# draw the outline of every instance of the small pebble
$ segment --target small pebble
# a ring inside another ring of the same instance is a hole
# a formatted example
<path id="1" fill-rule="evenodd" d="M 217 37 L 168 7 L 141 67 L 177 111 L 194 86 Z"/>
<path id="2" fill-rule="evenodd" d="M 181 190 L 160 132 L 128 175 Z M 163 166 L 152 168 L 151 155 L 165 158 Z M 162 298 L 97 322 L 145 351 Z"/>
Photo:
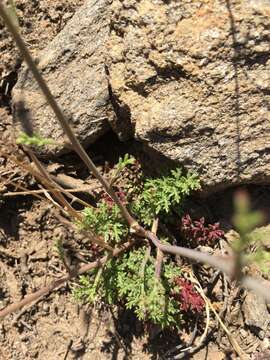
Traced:
<path id="1" fill-rule="evenodd" d="M 261 346 L 262 350 L 265 350 L 270 349 L 270 342 L 269 337 L 268 339 L 267 337 L 263 339 Z"/>
<path id="2" fill-rule="evenodd" d="M 80 352 L 85 350 L 85 345 L 82 339 L 76 339 L 78 340 L 74 341 L 71 347 L 71 350 L 74 352 Z"/>
<path id="3" fill-rule="evenodd" d="M 242 338 L 246 338 L 247 336 L 247 331 L 242 328 L 240 330 L 240 334 Z"/>

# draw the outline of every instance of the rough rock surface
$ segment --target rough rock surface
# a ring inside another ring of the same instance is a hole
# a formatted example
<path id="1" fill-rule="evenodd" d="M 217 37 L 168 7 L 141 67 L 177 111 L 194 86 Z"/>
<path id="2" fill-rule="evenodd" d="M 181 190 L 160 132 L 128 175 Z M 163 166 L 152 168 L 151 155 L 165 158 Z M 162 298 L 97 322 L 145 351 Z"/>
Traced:
<path id="1" fill-rule="evenodd" d="M 44 48 L 55 35 L 63 29 L 69 19 L 72 17 L 78 6 L 82 4 L 84 0 L 41 0 L 37 1 L 21 0 L 16 0 L 16 12 L 20 27 L 20 31 L 27 44 L 30 49 L 32 54 L 36 55 L 40 50 Z M 0 91 L 1 89 L 1 82 L 6 80 L 10 73 L 16 70 L 16 67 L 20 64 L 21 60 L 19 53 L 15 45 L 12 37 L 3 24 L 2 20 L 0 18 L 0 51 L 1 55 L 0 68 Z M 10 1 L 5 1 L 5 3 L 10 3 Z"/>
<path id="2" fill-rule="evenodd" d="M 108 118 L 113 116 L 110 105 L 108 87 L 104 64 L 105 46 L 109 32 L 108 0 L 87 0 L 65 27 L 55 38 L 39 55 L 39 66 L 50 88 L 72 125 L 79 138 L 85 146 L 94 141 L 109 129 Z M 20 73 L 18 82 L 13 90 L 13 100 L 15 119 L 17 123 L 23 119 L 23 127 L 46 138 L 52 138 L 59 143 L 64 144 L 63 133 L 53 113 L 47 104 L 36 83 L 25 66 Z M 59 154 L 67 150 L 61 145 L 54 145 L 42 150 L 46 154 Z"/>
<path id="3" fill-rule="evenodd" d="M 148 147 L 185 166 L 197 171 L 205 187 L 214 190 L 230 184 L 269 182 L 270 176 L 270 102 L 270 2 L 265 0 L 211 0 L 205 1 L 117 0 L 112 3 L 113 11 L 109 49 L 108 65 L 112 90 L 120 112 L 126 115 L 113 125 L 121 137 L 133 136 L 146 143 Z"/>

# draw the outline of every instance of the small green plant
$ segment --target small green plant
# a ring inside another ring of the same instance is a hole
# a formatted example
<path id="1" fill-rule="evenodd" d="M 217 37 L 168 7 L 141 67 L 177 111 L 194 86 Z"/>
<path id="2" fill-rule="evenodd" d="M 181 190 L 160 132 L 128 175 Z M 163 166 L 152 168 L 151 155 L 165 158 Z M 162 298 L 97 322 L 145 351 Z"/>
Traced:
<path id="1" fill-rule="evenodd" d="M 84 219 L 80 226 L 85 229 L 90 229 L 99 235 L 102 235 L 104 239 L 112 245 L 121 241 L 121 239 L 124 239 L 128 233 L 128 227 L 121 215 L 119 208 L 115 205 L 109 206 L 105 201 L 101 201 L 96 208 L 90 207 L 83 210 Z"/>
<path id="2" fill-rule="evenodd" d="M 248 241 L 250 245 L 251 249 L 256 250 L 253 252 L 251 252 L 246 255 L 247 262 L 250 263 L 255 262 L 263 273 L 268 274 L 270 273 L 270 253 L 269 248 L 270 230 L 269 226 L 265 226 L 257 228 L 247 235 Z"/>
<path id="3" fill-rule="evenodd" d="M 118 162 L 116 166 L 115 165 L 115 169 L 113 172 L 112 177 L 110 183 L 111 186 L 116 182 L 124 169 L 129 166 L 134 164 L 135 163 L 135 159 L 134 157 L 129 155 L 130 154 L 125 154 L 123 158 L 121 157 L 120 157 Z"/>
<path id="4" fill-rule="evenodd" d="M 174 277 L 181 274 L 179 267 L 171 262 L 165 261 L 162 275 L 160 281 L 154 276 L 155 268 L 155 258 L 150 255 L 145 259 L 147 252 L 145 247 L 140 249 L 132 251 L 124 256 L 119 262 L 117 283 L 120 296 L 125 299 L 125 306 L 130 309 L 134 310 L 139 319 L 144 320 L 149 320 L 163 327 L 172 326 L 177 326 L 180 319 L 180 309 L 179 304 L 170 295 Z M 145 263 L 144 267 L 141 266 Z"/>
<path id="5" fill-rule="evenodd" d="M 179 327 L 181 318 L 181 309 L 179 303 L 172 295 L 172 289 L 174 285 L 174 278 L 180 276 L 181 272 L 178 266 L 169 261 L 164 263 L 164 270 L 161 279 L 157 280 L 154 275 L 155 269 L 155 258 L 150 255 L 143 269 L 141 268 L 145 260 L 146 247 L 131 251 L 123 256 L 122 258 L 110 260 L 102 271 L 95 269 L 91 273 L 80 278 L 80 285 L 74 290 L 74 294 L 77 299 L 93 304 L 97 301 L 102 301 L 108 304 L 124 304 L 126 308 L 132 309 L 140 320 L 148 321 L 148 320 L 163 327 Z"/>
<path id="6" fill-rule="evenodd" d="M 182 205 L 186 197 L 194 190 L 198 190 L 200 187 L 199 180 L 195 174 L 188 173 L 186 176 L 182 175 L 181 168 L 176 170 L 172 170 L 170 175 L 155 179 L 148 179 L 144 182 L 142 191 L 137 197 L 131 207 L 131 209 L 144 224 L 151 225 L 154 218 L 158 216 L 163 218 L 171 214 L 172 210 L 176 210 Z"/>
<path id="7" fill-rule="evenodd" d="M 121 157 L 120 157 L 118 162 L 116 166 L 116 168 L 114 174 L 117 173 L 119 173 L 124 170 L 127 166 L 132 165 L 135 163 L 135 159 L 134 157 L 129 155 L 130 154 L 125 154 L 123 158 Z"/>
<path id="8" fill-rule="evenodd" d="M 267 250 L 262 248 L 262 247 L 258 247 L 255 252 L 247 255 L 246 258 L 247 262 L 250 263 L 256 263 L 262 272 L 263 273 L 267 276 L 270 272 L 270 252 Z"/>
<path id="9" fill-rule="evenodd" d="M 42 137 L 36 134 L 34 134 L 31 136 L 30 136 L 25 133 L 21 133 L 17 139 L 17 141 L 16 139 L 17 144 L 21 144 L 30 146 L 34 146 L 41 147 L 41 146 L 54 144 L 54 141 L 51 139 L 42 138 Z"/>
<path id="10" fill-rule="evenodd" d="M 181 296 L 176 297 L 175 292 L 179 293 L 179 286 L 175 282 L 175 278 L 181 278 L 181 269 L 169 258 L 164 256 L 160 277 L 155 276 L 155 270 L 156 260 L 154 254 L 148 253 L 145 246 L 131 251 L 116 259 L 110 259 L 102 269 L 95 269 L 88 274 L 80 277 L 79 286 L 74 290 L 74 294 L 77 299 L 93 304 L 99 301 L 109 304 L 122 303 L 127 309 L 133 309 L 139 319 L 152 322 L 163 327 L 179 327 L 183 308 L 180 303 Z M 175 210 L 179 210 L 185 198 L 193 191 L 200 187 L 197 177 L 193 174 L 182 175 L 181 169 L 171 171 L 170 175 L 159 178 L 147 178 L 132 188 L 130 181 L 125 182 L 125 187 L 117 188 L 117 193 L 121 201 L 125 202 L 130 210 L 145 224 L 150 225 L 157 216 L 164 219 Z M 96 208 L 87 208 L 83 210 L 84 219 L 80 225 L 85 229 L 90 229 L 104 238 L 107 243 L 112 246 L 126 239 L 129 231 L 128 226 L 124 221 L 118 208 L 112 201 L 108 195 L 104 193 Z M 112 178 L 116 179 L 125 168 L 134 165 L 135 159 L 125 155 L 117 165 Z M 127 201 L 126 195 L 129 191 L 130 201 Z"/>

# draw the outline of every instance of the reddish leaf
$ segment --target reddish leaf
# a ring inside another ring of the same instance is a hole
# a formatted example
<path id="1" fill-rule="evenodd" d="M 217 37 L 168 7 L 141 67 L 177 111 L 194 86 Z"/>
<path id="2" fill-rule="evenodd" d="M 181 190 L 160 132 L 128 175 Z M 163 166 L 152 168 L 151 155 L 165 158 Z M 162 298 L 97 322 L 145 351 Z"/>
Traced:
<path id="1" fill-rule="evenodd" d="M 224 232 L 220 228 L 220 223 L 216 223 L 207 225 L 206 226 L 204 216 L 199 220 L 192 220 L 189 214 L 187 214 L 181 218 L 181 231 L 184 236 L 191 244 L 195 246 L 199 245 L 212 244 L 219 239 L 224 237 Z"/>
<path id="2" fill-rule="evenodd" d="M 173 293 L 173 297 L 179 302 L 182 310 L 185 311 L 191 310 L 193 312 L 200 312 L 203 310 L 204 306 L 204 302 L 201 296 L 197 293 L 192 284 L 185 280 L 178 277 L 179 278 L 175 278 L 175 284 L 179 287 L 179 291 Z"/>

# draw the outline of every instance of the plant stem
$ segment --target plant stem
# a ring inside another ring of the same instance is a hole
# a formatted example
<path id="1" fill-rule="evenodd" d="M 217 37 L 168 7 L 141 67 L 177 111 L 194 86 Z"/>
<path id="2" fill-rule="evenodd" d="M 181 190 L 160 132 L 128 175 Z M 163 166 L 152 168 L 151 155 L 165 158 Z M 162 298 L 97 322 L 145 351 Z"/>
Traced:
<path id="1" fill-rule="evenodd" d="M 27 152 L 31 158 L 31 159 L 37 168 L 41 175 L 40 178 L 44 178 L 46 182 L 49 189 L 62 206 L 66 208 L 67 212 L 78 221 L 82 221 L 82 215 L 80 214 L 75 210 L 73 208 L 65 198 L 61 192 L 54 191 L 54 187 L 55 188 L 59 189 L 59 185 L 54 182 L 50 177 L 50 176 L 34 154 L 31 149 L 27 149 Z"/>
<path id="2" fill-rule="evenodd" d="M 159 249 L 164 252 L 182 256 L 194 260 L 194 261 L 209 264 L 209 265 L 221 270 L 231 276 L 232 266 L 232 259 L 227 259 L 224 257 L 220 257 L 211 255 L 195 250 L 178 246 L 168 245 L 162 244 L 155 234 L 151 233 L 150 231 L 146 231 L 145 237 L 152 241 L 153 244 Z"/>
<path id="3" fill-rule="evenodd" d="M 161 275 L 162 266 L 163 258 L 163 252 L 158 247 L 157 250 L 155 266 L 155 276 L 157 280 L 159 280 Z M 154 235 L 158 234 L 157 233 L 159 223 L 159 219 L 157 218 L 156 218 L 153 223 L 152 228 L 151 230 Z"/>

